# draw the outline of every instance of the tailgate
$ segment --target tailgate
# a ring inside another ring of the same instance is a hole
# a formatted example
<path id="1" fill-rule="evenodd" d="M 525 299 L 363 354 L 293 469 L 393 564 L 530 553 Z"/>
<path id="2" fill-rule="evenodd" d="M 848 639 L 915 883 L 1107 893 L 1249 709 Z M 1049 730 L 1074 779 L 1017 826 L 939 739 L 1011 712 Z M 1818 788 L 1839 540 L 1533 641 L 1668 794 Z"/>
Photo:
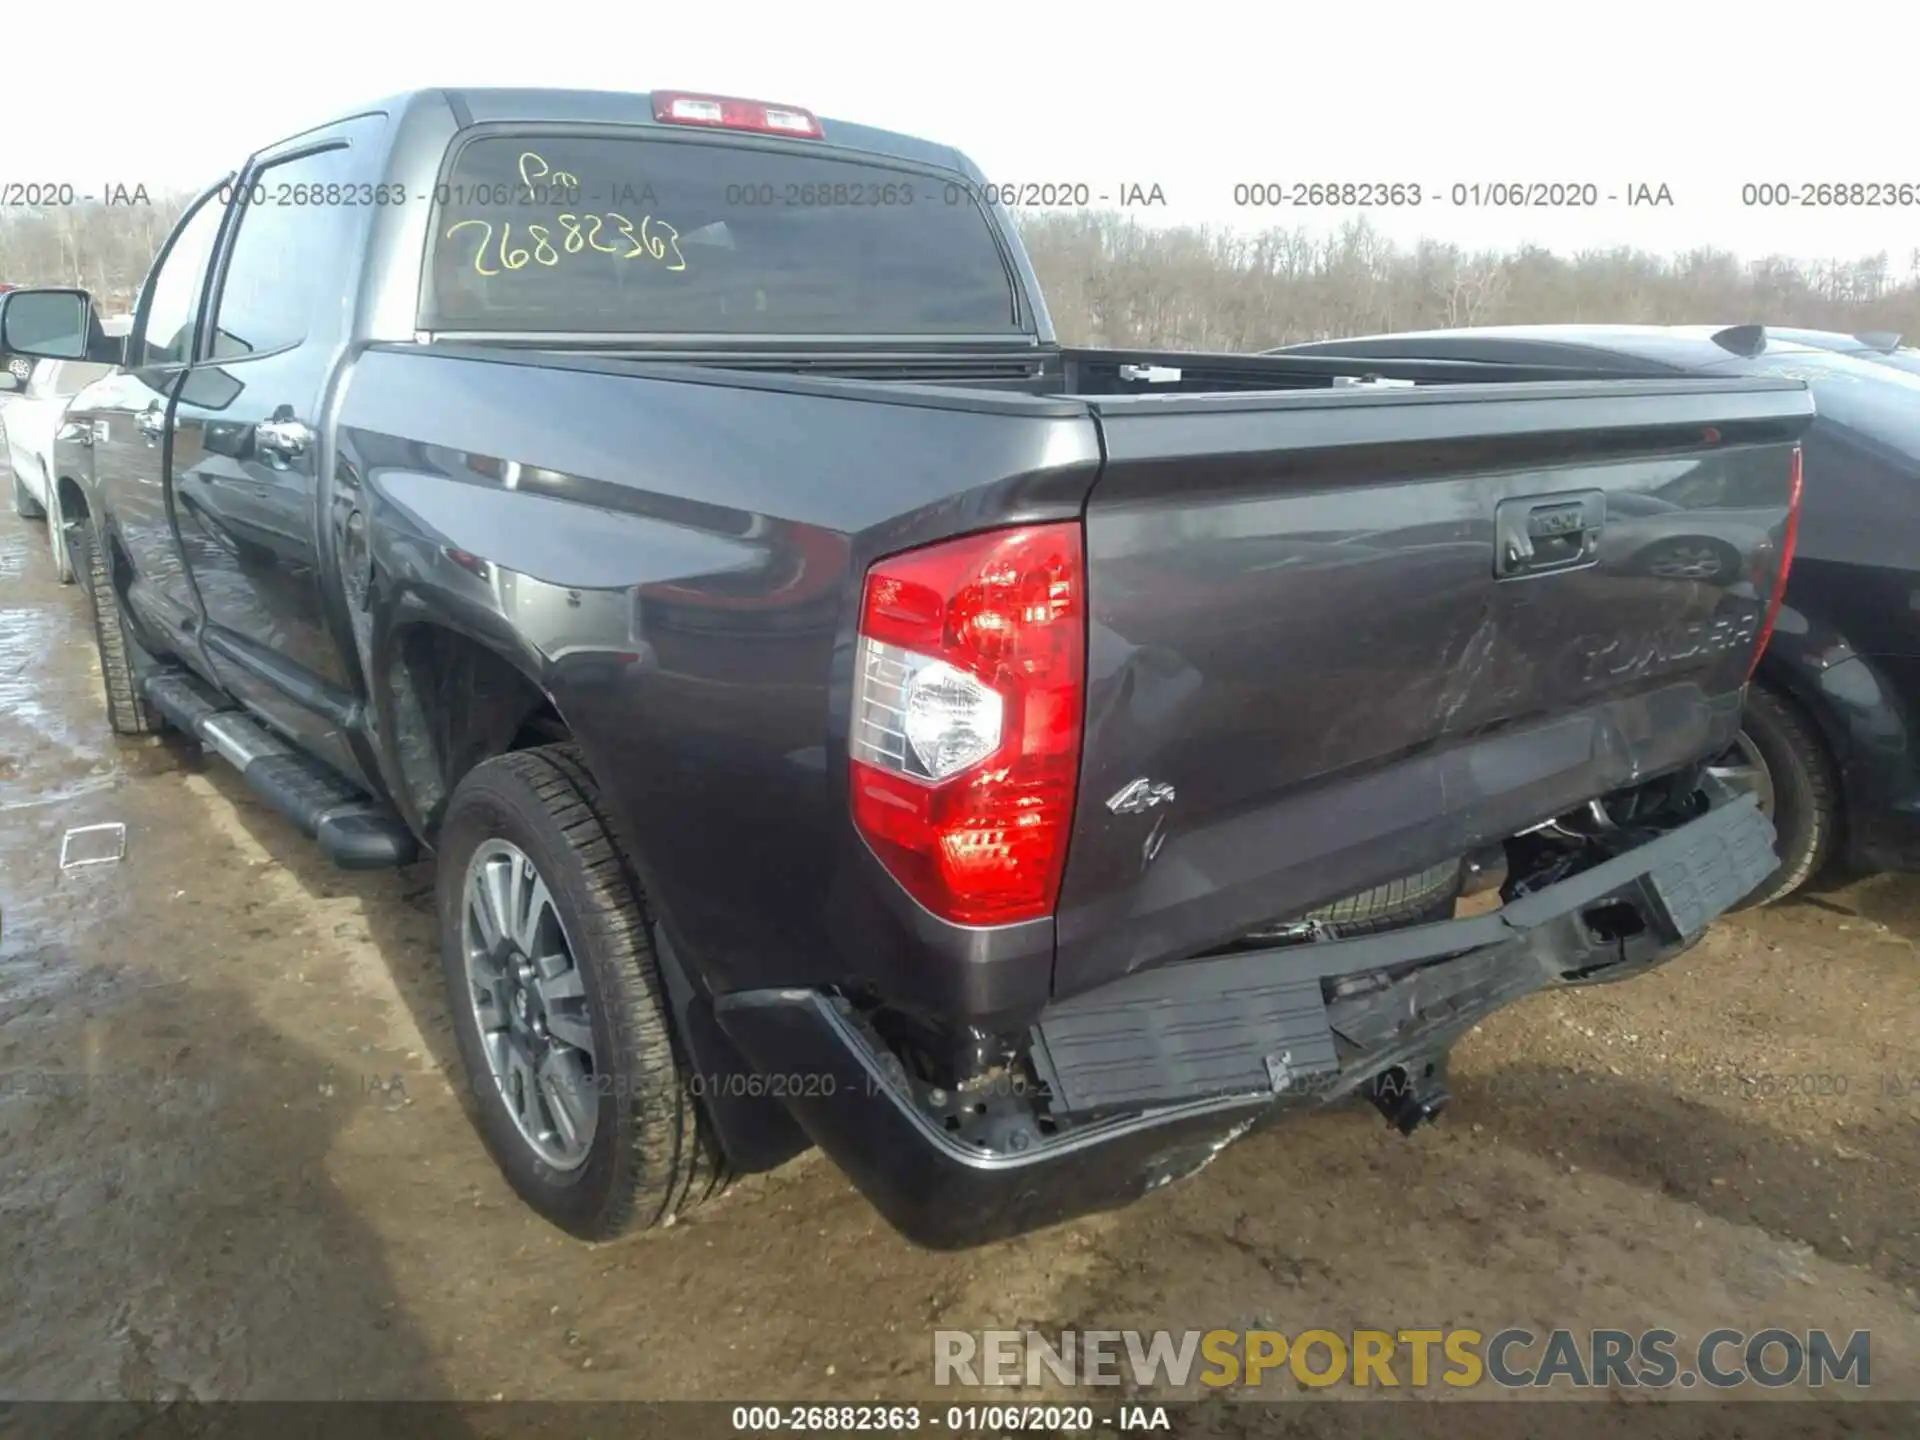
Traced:
<path id="1" fill-rule="evenodd" d="M 1777 382 L 1678 380 L 1438 387 L 1414 391 L 1114 399 L 1094 402 L 1107 457 L 1086 512 L 1089 626 L 1085 751 L 1059 916 L 1055 991 L 1064 994 L 1234 938 L 1259 923 L 1409 874 L 1728 744 L 1775 578 L 1789 504 L 1792 450 L 1813 411 L 1805 389 Z"/>

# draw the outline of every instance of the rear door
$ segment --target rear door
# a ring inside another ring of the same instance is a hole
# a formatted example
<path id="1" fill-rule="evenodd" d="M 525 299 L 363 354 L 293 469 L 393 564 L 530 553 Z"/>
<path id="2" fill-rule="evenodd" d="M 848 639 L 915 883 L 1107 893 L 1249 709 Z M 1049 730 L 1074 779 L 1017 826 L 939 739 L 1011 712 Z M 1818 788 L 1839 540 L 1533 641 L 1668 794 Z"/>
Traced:
<path id="1" fill-rule="evenodd" d="M 1095 402 L 1109 457 L 1086 518 L 1090 623 L 1086 736 L 1077 818 L 1060 908 L 1057 988 L 1064 991 L 1236 936 L 1259 922 L 1392 880 L 1693 758 L 1733 719 L 1775 571 L 1789 501 L 1791 444 L 1812 408 L 1803 389 L 1670 381 L 1439 387 L 1421 391 Z M 1710 575 L 1672 573 L 1649 561 L 1680 543 L 1734 556 Z"/>
<path id="2" fill-rule="evenodd" d="M 182 548 L 206 613 L 205 649 L 221 684 L 288 733 L 350 770 L 353 764 L 341 731 L 354 703 L 355 684 L 330 619 L 319 541 L 318 480 L 326 386 L 346 343 L 351 277 L 372 206 L 355 203 L 375 178 L 377 142 L 387 122 L 376 115 L 328 127 L 255 159 L 242 178 L 243 205 L 214 277 L 207 355 L 192 367 L 180 388 L 174 416 L 172 482 Z"/>

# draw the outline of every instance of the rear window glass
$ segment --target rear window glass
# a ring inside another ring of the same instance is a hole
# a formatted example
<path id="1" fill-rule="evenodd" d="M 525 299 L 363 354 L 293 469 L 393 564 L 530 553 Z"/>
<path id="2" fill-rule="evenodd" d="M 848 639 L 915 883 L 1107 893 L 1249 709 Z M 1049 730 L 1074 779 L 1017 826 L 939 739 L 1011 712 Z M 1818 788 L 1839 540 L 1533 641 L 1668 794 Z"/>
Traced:
<path id="1" fill-rule="evenodd" d="M 463 147 L 438 191 L 423 328 L 628 333 L 939 335 L 1009 333 L 1017 330 L 1013 284 L 986 214 L 963 184 L 880 163 L 693 139 L 527 134 L 483 137 Z"/>

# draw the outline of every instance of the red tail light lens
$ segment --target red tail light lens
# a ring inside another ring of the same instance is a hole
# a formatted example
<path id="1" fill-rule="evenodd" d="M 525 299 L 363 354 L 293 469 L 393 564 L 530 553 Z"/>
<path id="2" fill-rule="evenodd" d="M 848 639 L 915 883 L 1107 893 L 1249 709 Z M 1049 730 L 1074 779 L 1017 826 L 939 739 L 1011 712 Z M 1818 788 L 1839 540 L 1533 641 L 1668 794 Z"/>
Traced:
<path id="1" fill-rule="evenodd" d="M 799 107 L 723 96 L 699 95 L 685 92 L 657 91 L 651 97 L 656 122 L 754 131 L 800 138 L 823 138 L 823 130 L 818 119 L 809 111 Z"/>
<path id="2" fill-rule="evenodd" d="M 1050 915 L 1056 905 L 1073 813 L 1083 722 L 1086 618 L 1083 543 L 1077 521 L 972 535 L 882 560 L 868 573 L 862 602 L 850 738 L 852 810 L 856 827 L 891 874 L 929 911 L 956 924 L 1006 924 Z"/>
<path id="3" fill-rule="evenodd" d="M 1747 677 L 1750 682 L 1770 641 L 1782 605 L 1795 552 L 1802 504 L 1803 476 L 1803 452 L 1796 444 L 1791 457 L 1789 509 L 1781 544 L 1778 570 Z"/>

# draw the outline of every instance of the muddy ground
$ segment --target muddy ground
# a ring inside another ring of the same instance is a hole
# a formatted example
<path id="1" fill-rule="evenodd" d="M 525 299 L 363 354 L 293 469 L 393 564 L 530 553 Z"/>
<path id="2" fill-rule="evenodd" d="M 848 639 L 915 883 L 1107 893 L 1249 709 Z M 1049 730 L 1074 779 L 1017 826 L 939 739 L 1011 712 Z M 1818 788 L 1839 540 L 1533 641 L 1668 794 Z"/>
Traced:
<path id="1" fill-rule="evenodd" d="M 1367 1111 L 1330 1112 L 1254 1136 L 1199 1175 L 1126 1210 L 969 1254 L 911 1249 L 816 1155 L 751 1181 L 667 1230 L 600 1248 L 575 1243 L 532 1216 L 499 1179 L 461 1113 L 437 967 L 426 870 L 356 875 L 335 871 L 221 767 L 173 741 L 117 742 L 107 733 L 82 597 L 53 583 L 41 527 L 0 516 L 0 1396 L 14 1398 L 429 1397 L 866 1399 L 928 1397 L 933 1328 L 1535 1327 L 1870 1329 L 1875 1395 L 1920 1397 L 1920 885 L 1883 877 L 1726 922 L 1674 966 L 1626 985 L 1532 999 L 1486 1023 L 1455 1056 L 1456 1103 L 1440 1125 L 1403 1140 Z M 61 872 L 62 832 L 106 820 L 127 825 L 124 861 Z"/>

